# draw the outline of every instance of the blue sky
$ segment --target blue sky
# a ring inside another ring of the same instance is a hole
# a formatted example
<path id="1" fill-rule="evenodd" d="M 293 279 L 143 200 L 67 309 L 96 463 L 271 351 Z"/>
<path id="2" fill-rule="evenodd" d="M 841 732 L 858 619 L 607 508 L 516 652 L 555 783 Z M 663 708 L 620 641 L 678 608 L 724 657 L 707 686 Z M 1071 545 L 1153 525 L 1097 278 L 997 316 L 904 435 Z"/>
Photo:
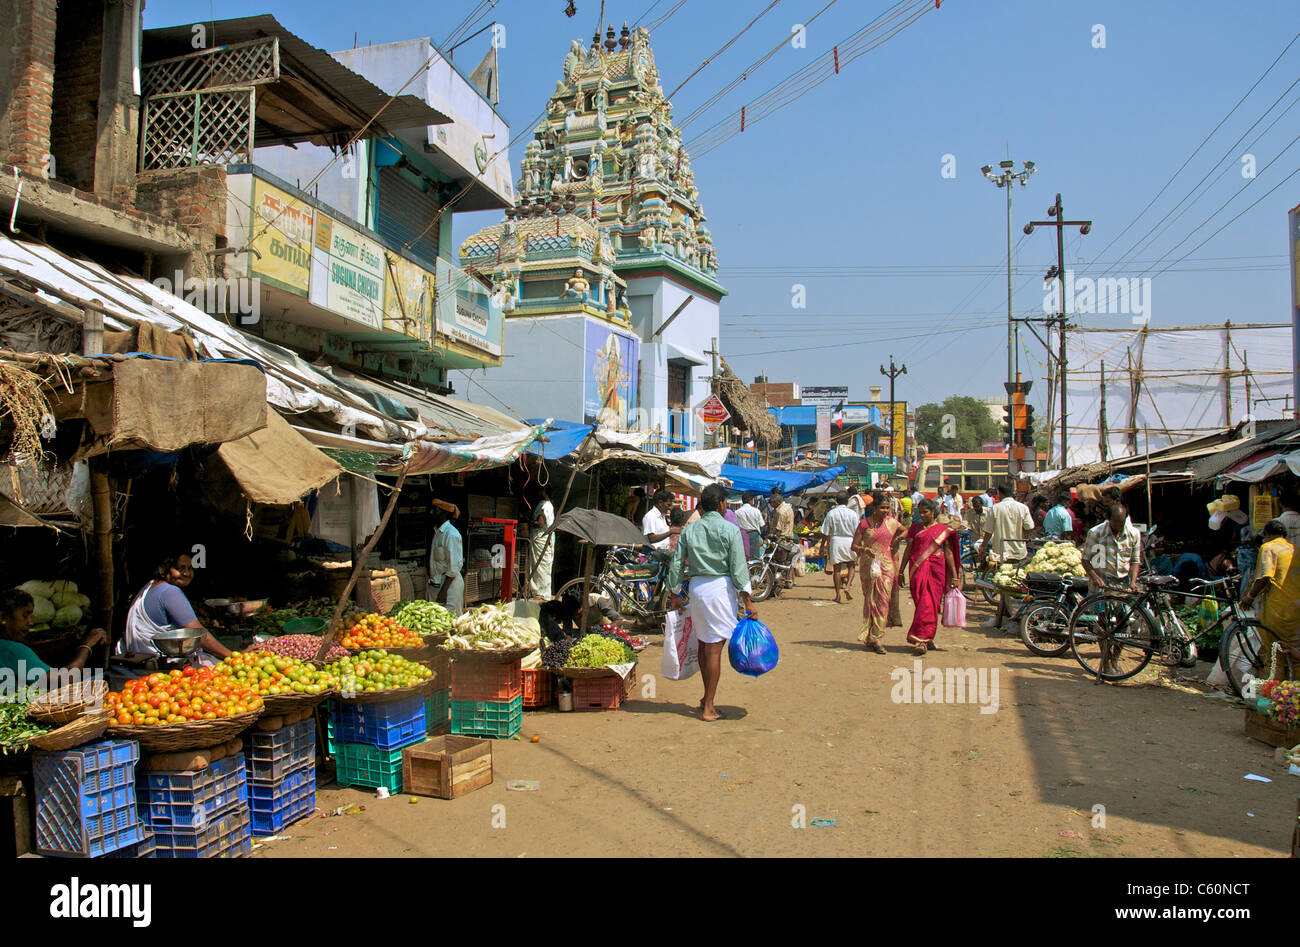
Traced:
<path id="1" fill-rule="evenodd" d="M 1053 232 L 1020 233 L 1026 220 L 1043 218 L 1057 191 L 1063 194 L 1067 219 L 1091 218 L 1091 234 L 1067 233 L 1067 264 L 1080 276 L 1151 277 L 1152 325 L 1286 321 L 1290 316 L 1285 212 L 1300 202 L 1300 173 L 1174 268 L 1159 273 L 1300 166 L 1300 105 L 1264 131 L 1300 94 L 1298 41 L 1133 227 L 1118 237 L 1300 30 L 1300 3 L 1266 0 L 1241 7 L 1194 0 L 946 0 L 897 36 L 843 68 L 840 74 L 695 161 L 696 178 L 723 269 L 723 353 L 742 377 L 849 386 L 852 397 L 865 397 L 891 353 L 909 366 L 898 393 L 915 404 L 957 393 L 1001 399 L 1006 362 L 1005 197 L 978 169 L 1007 157 L 1036 162 L 1037 173 L 1013 194 L 1016 311 L 1042 314 L 1042 273 L 1057 257 Z M 430 4 L 413 0 L 164 2 L 155 0 L 146 8 L 146 27 L 269 12 L 312 44 L 332 49 L 428 35 L 440 44 L 476 5 L 475 0 Z M 564 0 L 500 0 L 478 25 L 498 20 L 507 28 L 501 58 L 501 112 L 517 135 L 537 118 L 556 82 L 570 39 L 590 40 L 600 3 L 578 0 L 575 19 L 563 16 Z M 664 89 L 668 92 L 759 13 L 771 0 L 686 0 L 652 35 Z M 806 49 L 789 44 L 685 132 L 686 142 L 869 23 L 895 0 L 838 0 L 808 28 Z M 675 115 L 683 118 L 824 6 L 827 0 L 780 0 L 751 29 L 672 97 Z M 648 23 L 677 7 L 677 0 L 610 2 L 605 17 L 617 26 L 649 11 Z M 1043 347 L 1026 339 L 1020 358 L 1022 372 L 1043 376 Z M 456 243 L 500 215 L 462 213 L 455 221 Z M 488 47 L 488 33 L 459 49 L 456 60 L 468 71 Z M 1216 216 L 1211 214 L 1248 181 L 1241 173 L 1245 153 L 1254 154 L 1257 177 Z M 1138 241 L 1210 171 L 1209 179 L 1152 234 L 1149 246 Z M 1129 324 L 1129 317 L 1080 315 L 1085 324 Z M 1229 147 L 1281 96 L 1281 101 L 1234 150 Z M 806 309 L 791 308 L 794 283 L 806 288 Z M 1039 381 L 1030 399 L 1042 405 L 1044 383 Z M 510 154 L 516 173 L 522 142 Z M 956 176 L 942 175 L 948 154 Z M 1104 26 L 1104 49 L 1093 44 Z"/>

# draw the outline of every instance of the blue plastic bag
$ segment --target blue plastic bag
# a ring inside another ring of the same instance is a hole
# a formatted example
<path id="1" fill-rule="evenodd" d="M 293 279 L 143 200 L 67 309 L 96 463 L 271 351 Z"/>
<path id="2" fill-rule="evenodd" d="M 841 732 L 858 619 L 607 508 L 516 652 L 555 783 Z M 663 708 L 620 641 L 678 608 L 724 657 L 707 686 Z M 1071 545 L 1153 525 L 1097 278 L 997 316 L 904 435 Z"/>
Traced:
<path id="1" fill-rule="evenodd" d="M 738 623 L 729 642 L 728 653 L 730 664 L 738 673 L 757 677 L 773 669 L 778 664 L 779 652 L 777 643 L 766 626 L 754 618 L 745 618 Z"/>

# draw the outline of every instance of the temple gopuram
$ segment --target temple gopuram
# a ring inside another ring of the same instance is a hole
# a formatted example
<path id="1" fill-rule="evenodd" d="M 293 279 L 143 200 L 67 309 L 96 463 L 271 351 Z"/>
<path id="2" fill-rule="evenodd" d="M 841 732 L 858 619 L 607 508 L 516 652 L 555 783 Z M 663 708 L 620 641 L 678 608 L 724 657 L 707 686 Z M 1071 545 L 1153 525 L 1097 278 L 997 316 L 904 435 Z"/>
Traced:
<path id="1" fill-rule="evenodd" d="M 691 408 L 708 396 L 709 348 L 719 329 L 718 304 L 726 292 L 716 279 L 717 261 L 691 166 L 662 89 L 647 30 L 610 27 L 586 48 L 576 39 L 564 58 L 561 76 L 521 160 L 517 205 L 506 211 L 506 219 L 463 241 L 460 262 L 491 287 L 506 316 L 506 366 L 488 371 L 482 384 L 498 398 L 534 416 L 652 432 L 651 444 L 667 449 L 697 446 L 701 438 Z"/>

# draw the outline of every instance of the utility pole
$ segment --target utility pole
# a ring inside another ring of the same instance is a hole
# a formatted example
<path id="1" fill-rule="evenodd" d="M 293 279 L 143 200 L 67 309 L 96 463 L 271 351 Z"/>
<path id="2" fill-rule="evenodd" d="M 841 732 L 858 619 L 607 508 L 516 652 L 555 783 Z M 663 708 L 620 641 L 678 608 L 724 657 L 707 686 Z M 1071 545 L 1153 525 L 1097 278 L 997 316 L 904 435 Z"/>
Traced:
<path id="1" fill-rule="evenodd" d="M 904 363 L 901 367 L 895 365 L 894 359 L 891 352 L 889 370 L 885 369 L 883 364 L 880 369 L 881 374 L 889 378 L 890 387 L 889 410 L 890 436 L 891 440 L 890 447 L 891 458 L 903 458 L 903 453 L 899 449 L 897 439 L 895 419 L 895 380 L 898 376 L 907 374 L 907 368 Z M 895 472 L 898 472 L 898 461 L 895 459 Z"/>
<path id="2" fill-rule="evenodd" d="M 1016 372 L 1018 368 L 1018 328 L 1014 322 L 1013 300 L 1011 224 L 1012 190 L 1015 181 L 1019 180 L 1022 188 L 1035 170 L 1035 163 L 1031 161 L 1022 162 L 1024 170 L 1013 173 L 1014 161 L 1008 159 L 998 163 L 1002 173 L 994 173 L 991 165 L 982 166 L 981 170 L 985 177 L 1000 188 L 1005 188 L 1007 200 L 1007 317 L 1007 381 L 1010 385 L 1016 381 Z"/>
<path id="3" fill-rule="evenodd" d="M 1024 226 L 1024 234 L 1030 235 L 1036 226 L 1056 227 L 1058 262 L 1047 274 L 1046 279 L 1057 277 L 1059 281 L 1059 352 L 1057 370 L 1060 386 L 1060 427 L 1061 449 L 1060 461 L 1062 469 L 1068 468 L 1067 389 L 1067 370 L 1068 364 L 1066 343 L 1067 321 L 1065 287 L 1064 245 L 1063 234 L 1066 227 L 1079 226 L 1081 235 L 1086 235 L 1090 232 L 1092 220 L 1065 221 L 1061 196 L 1058 192 L 1055 202 L 1046 212 L 1053 219 L 1046 221 L 1031 221 Z"/>

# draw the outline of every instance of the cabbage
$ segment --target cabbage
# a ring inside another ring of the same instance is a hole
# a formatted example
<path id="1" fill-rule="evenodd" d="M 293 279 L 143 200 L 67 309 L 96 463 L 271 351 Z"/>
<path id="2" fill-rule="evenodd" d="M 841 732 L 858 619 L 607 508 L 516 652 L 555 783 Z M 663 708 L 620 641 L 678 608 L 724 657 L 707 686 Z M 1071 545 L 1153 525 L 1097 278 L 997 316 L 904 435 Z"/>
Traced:
<path id="1" fill-rule="evenodd" d="M 78 593 L 78 588 L 75 582 L 68 580 L 56 580 L 51 583 L 54 592 L 59 592 L 64 591 L 74 593 Z"/>
<path id="2" fill-rule="evenodd" d="M 63 628 L 76 626 L 81 622 L 83 614 L 82 609 L 78 606 L 74 604 L 62 607 L 57 610 L 54 616 L 52 623 L 54 627 Z"/>
<path id="3" fill-rule="evenodd" d="M 90 607 L 91 603 L 91 600 L 89 596 L 82 594 L 77 594 L 75 603 L 84 610 Z"/>
<path id="4" fill-rule="evenodd" d="M 78 593 L 66 591 L 56 591 L 51 600 L 55 608 L 60 608 L 70 605 L 80 605 Z"/>
<path id="5" fill-rule="evenodd" d="M 33 622 L 38 624 L 50 622 L 54 617 L 56 612 L 56 608 L 49 599 L 40 597 L 33 596 L 34 606 Z"/>
<path id="6" fill-rule="evenodd" d="M 26 592 L 35 598 L 39 598 L 50 599 L 54 593 L 54 589 L 52 583 L 35 580 L 30 580 L 17 587 L 22 591 Z"/>

